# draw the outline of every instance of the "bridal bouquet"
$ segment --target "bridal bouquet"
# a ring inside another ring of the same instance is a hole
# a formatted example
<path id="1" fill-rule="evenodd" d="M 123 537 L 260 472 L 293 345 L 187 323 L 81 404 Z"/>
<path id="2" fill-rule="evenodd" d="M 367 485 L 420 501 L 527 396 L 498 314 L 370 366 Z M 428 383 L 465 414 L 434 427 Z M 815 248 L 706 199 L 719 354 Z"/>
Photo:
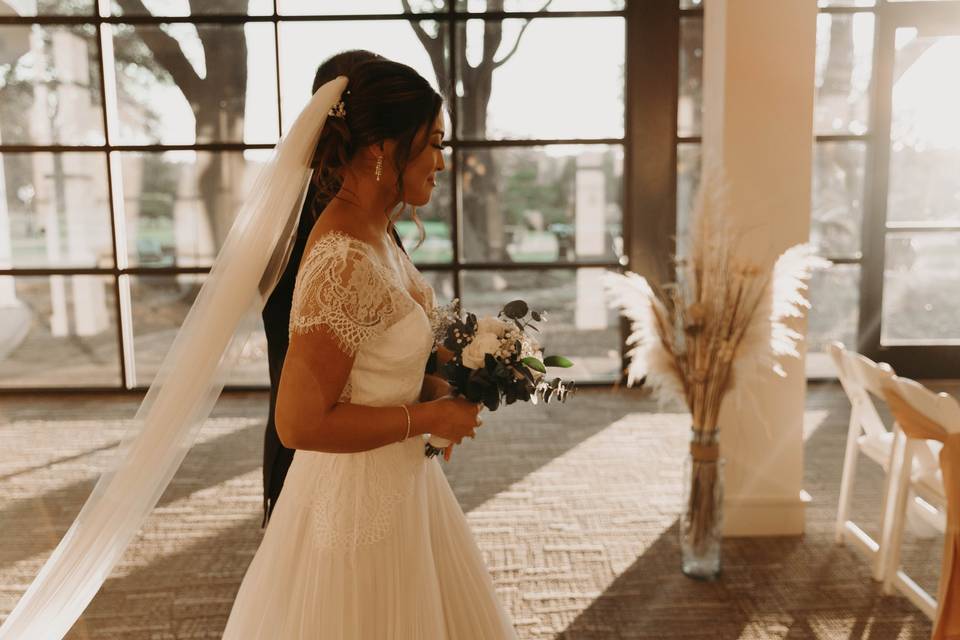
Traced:
<path id="1" fill-rule="evenodd" d="M 435 341 L 453 353 L 451 358 L 440 366 L 438 373 L 453 387 L 454 392 L 473 402 L 482 402 L 487 409 L 494 412 L 502 403 L 511 404 L 519 400 L 535 403 L 548 402 L 553 398 L 563 402 L 574 389 L 575 383 L 557 378 L 546 380 L 547 367 L 569 368 L 573 363 L 563 356 L 555 355 L 544 357 L 540 344 L 526 330 L 540 331 L 538 327 L 526 319 L 528 314 L 534 322 L 547 322 L 547 312 L 531 310 L 524 300 L 515 300 L 506 304 L 495 317 L 487 316 L 479 319 L 472 312 L 463 316 L 459 299 L 455 299 L 452 303 L 440 308 L 435 326 Z M 434 435 L 426 445 L 426 455 L 433 458 L 451 443 L 447 440 Z"/>

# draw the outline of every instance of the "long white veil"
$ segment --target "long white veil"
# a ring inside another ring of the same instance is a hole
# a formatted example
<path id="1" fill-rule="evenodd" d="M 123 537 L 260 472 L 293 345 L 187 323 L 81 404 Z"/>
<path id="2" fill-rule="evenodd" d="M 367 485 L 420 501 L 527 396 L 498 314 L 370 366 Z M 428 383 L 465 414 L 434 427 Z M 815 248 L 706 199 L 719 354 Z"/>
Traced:
<path id="1" fill-rule="evenodd" d="M 226 239 L 213 266 L 120 445 L 74 522 L 0 630 L 0 640 L 50 640 L 63 638 L 88 605 L 160 497 L 195 440 L 203 422 L 210 413 L 243 346 L 259 322 L 260 311 L 289 259 L 306 188 L 311 174 L 310 162 L 329 109 L 339 100 L 348 80 L 342 75 L 320 87 L 277 146 L 271 159 L 261 170 Z"/>

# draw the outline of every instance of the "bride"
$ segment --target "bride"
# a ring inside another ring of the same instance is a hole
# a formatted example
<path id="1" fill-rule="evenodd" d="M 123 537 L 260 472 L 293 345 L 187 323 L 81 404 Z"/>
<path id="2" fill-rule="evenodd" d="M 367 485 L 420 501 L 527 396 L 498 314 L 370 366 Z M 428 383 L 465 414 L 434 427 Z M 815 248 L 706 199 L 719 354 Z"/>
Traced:
<path id="1" fill-rule="evenodd" d="M 437 461 L 424 456 L 423 433 L 437 434 L 455 442 L 475 433 L 480 405 L 451 396 L 420 403 L 425 364 L 435 344 L 431 322 L 435 303 L 433 290 L 392 238 L 392 217 L 398 205 L 423 206 L 429 201 L 438 172 L 444 170 L 442 99 L 412 68 L 382 58 L 355 65 L 342 98 L 331 110 L 317 145 L 319 168 L 313 180 L 319 191 L 338 190 L 311 231 L 297 275 L 289 328 L 290 340 L 280 380 L 275 417 L 281 443 L 297 451 L 261 544 L 241 585 L 223 638 L 508 638 L 515 637 L 463 515 Z"/>
<path id="2" fill-rule="evenodd" d="M 281 376 L 275 418 L 282 443 L 297 450 L 261 544 L 240 587 L 224 633 L 225 638 L 496 639 L 516 637 L 463 514 L 436 459 L 424 457 L 423 433 L 438 434 L 457 444 L 480 424 L 478 404 L 447 396 L 419 403 L 425 364 L 433 349 L 434 291 L 390 238 L 396 208 L 428 203 L 438 171 L 442 171 L 442 99 L 414 69 L 379 58 L 361 64 L 317 89 L 257 177 L 209 274 L 119 447 L 68 531 L 0 629 L 0 640 L 61 639 L 88 605 L 160 497 L 199 432 L 289 260 L 309 180 L 332 199 L 312 231 L 297 274 L 289 329 L 290 341 Z"/>

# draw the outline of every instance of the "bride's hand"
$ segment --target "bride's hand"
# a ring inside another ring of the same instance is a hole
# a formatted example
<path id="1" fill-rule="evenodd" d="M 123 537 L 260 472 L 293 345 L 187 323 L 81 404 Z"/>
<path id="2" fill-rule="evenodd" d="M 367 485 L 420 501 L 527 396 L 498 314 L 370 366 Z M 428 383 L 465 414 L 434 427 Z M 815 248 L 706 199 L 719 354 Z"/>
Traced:
<path id="1" fill-rule="evenodd" d="M 431 434 L 445 439 L 458 445 L 464 437 L 474 437 L 476 428 L 482 425 L 479 414 L 483 404 L 472 402 L 462 397 L 446 396 L 430 402 L 433 412 L 432 423 L 427 430 Z"/>

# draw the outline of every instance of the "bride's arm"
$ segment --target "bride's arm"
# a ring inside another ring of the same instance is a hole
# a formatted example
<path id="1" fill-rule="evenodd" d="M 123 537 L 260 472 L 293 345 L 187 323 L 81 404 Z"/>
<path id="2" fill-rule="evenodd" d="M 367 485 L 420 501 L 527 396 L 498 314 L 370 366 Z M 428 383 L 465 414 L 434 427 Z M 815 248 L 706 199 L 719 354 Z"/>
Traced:
<path id="1" fill-rule="evenodd" d="M 448 395 L 452 390 L 452 386 L 444 379 L 440 376 L 432 373 L 427 373 L 424 377 L 419 398 L 420 402 L 424 402 Z M 435 370 L 447 362 L 453 357 L 453 353 L 442 345 L 437 345 L 435 352 L 435 363 L 432 370 Z M 430 365 L 427 366 L 429 371 Z"/>
<path id="2" fill-rule="evenodd" d="M 275 412 L 275 419 L 280 440 L 287 448 L 340 453 L 365 451 L 403 440 L 407 430 L 406 413 L 401 406 L 377 407 L 337 402 L 355 358 L 343 352 L 329 333 L 321 329 L 308 334 L 294 335 L 282 369 Z M 415 436 L 430 432 L 436 423 L 437 405 L 433 402 L 407 405 L 411 420 L 409 436 Z"/>
<path id="3" fill-rule="evenodd" d="M 299 268 L 291 310 L 290 340 L 279 382 L 275 418 L 279 439 L 288 448 L 338 453 L 366 451 L 429 432 L 458 443 L 475 428 L 479 406 L 464 399 L 443 398 L 407 406 L 375 407 L 338 402 L 361 344 L 379 335 L 387 328 L 390 311 L 396 312 L 388 286 L 361 243 L 344 234 L 317 234 L 323 237 L 307 252 Z M 366 287 L 363 291 L 353 290 L 359 286 Z"/>
<path id="4" fill-rule="evenodd" d="M 453 352 L 452 352 L 442 345 L 437 345 L 437 360 L 438 366 L 444 364 L 450 360 L 453 356 Z"/>
<path id="5" fill-rule="evenodd" d="M 449 394 L 452 389 L 451 385 L 444 379 L 436 375 L 430 374 L 426 374 L 424 377 L 419 398 L 421 403 L 440 398 Z"/>

